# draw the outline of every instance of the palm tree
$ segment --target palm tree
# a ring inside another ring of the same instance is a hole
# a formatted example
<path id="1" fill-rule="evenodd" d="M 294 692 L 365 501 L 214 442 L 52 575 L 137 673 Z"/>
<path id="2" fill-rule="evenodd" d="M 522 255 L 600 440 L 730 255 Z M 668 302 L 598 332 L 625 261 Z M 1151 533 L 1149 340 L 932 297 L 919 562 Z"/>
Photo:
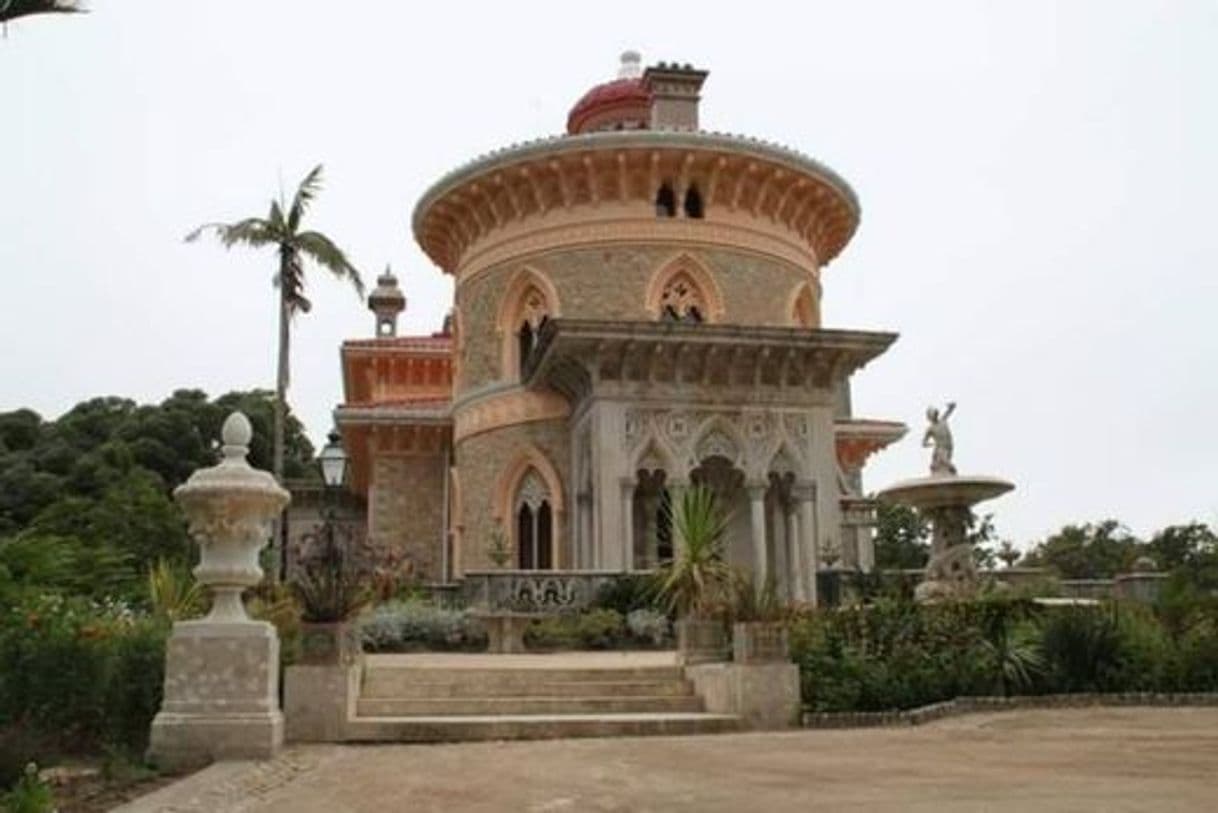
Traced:
<path id="1" fill-rule="evenodd" d="M 280 291 L 277 379 L 273 418 L 273 474 L 282 482 L 284 463 L 284 430 L 286 393 L 289 382 L 289 327 L 291 319 L 298 312 L 308 313 L 312 305 L 304 295 L 304 260 L 308 259 L 342 279 L 348 280 L 362 299 L 364 286 L 358 271 L 328 236 L 316 231 L 301 231 L 302 219 L 321 186 L 322 165 L 318 165 L 301 181 L 289 207 L 281 200 L 272 200 L 268 216 L 264 218 L 249 218 L 231 223 L 207 223 L 192 231 L 185 239 L 191 243 L 205 232 L 212 231 L 227 249 L 239 244 L 251 247 L 276 246 L 280 264 L 273 281 Z"/>

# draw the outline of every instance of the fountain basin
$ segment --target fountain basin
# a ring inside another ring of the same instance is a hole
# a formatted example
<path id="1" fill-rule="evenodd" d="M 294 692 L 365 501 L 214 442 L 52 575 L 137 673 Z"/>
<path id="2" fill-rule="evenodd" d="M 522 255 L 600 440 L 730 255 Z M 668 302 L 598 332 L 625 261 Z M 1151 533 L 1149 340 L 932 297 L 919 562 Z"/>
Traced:
<path id="1" fill-rule="evenodd" d="M 966 475 L 943 475 L 904 480 L 877 492 L 876 497 L 884 503 L 906 505 L 922 511 L 953 507 L 968 507 L 1004 494 L 1014 489 L 1014 484 L 998 477 Z"/>

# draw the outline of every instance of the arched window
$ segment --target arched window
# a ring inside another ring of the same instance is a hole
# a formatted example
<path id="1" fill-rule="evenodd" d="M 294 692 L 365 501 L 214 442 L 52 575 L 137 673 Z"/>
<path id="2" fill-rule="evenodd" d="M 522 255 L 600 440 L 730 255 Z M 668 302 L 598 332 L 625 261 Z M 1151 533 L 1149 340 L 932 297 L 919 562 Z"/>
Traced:
<path id="1" fill-rule="evenodd" d="M 684 203 L 684 211 L 687 217 L 691 218 L 700 219 L 704 217 L 703 200 L 696 184 L 691 184 L 686 193 Z"/>
<path id="2" fill-rule="evenodd" d="M 660 297 L 660 321 L 699 323 L 705 321 L 706 307 L 704 296 L 695 281 L 685 271 L 675 275 L 665 284 Z"/>
<path id="3" fill-rule="evenodd" d="M 656 217 L 675 217 L 677 205 L 675 194 L 670 184 L 666 182 L 660 187 L 657 193 L 655 201 Z"/>
<path id="4" fill-rule="evenodd" d="M 543 479 L 535 469 L 530 468 L 521 481 L 515 501 L 517 565 L 521 570 L 548 570 L 553 568 L 552 546 L 553 534 L 553 513 L 550 502 L 550 495 Z"/>
<path id="5" fill-rule="evenodd" d="M 548 280 L 530 269 L 518 274 L 505 292 L 500 309 L 498 325 L 501 332 L 503 373 L 505 380 L 518 380 L 522 377 L 530 355 L 536 346 L 540 331 L 548 319 L 557 314 L 557 294 Z"/>

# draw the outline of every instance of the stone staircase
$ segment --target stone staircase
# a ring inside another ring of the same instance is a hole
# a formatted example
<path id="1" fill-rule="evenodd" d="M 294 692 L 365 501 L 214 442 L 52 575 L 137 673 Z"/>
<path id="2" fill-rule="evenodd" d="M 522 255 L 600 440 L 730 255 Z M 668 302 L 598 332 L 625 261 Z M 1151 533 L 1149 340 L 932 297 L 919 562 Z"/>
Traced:
<path id="1" fill-rule="evenodd" d="M 557 655 L 437 655 L 367 656 L 353 711 L 346 724 L 347 741 L 429 742 L 580 737 L 697 734 L 737 730 L 741 725 L 735 716 L 706 713 L 702 702 L 669 653 L 572 653 Z"/>

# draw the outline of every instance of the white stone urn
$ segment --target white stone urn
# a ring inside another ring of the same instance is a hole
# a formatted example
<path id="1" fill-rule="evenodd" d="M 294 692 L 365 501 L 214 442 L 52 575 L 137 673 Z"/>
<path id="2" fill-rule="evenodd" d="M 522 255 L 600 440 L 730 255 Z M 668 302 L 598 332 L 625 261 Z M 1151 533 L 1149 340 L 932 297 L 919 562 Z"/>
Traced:
<path id="1" fill-rule="evenodd" d="M 176 771 L 223 759 L 271 758 L 284 743 L 284 719 L 279 707 L 279 641 L 273 625 L 247 617 L 241 596 L 243 590 L 260 582 L 262 573 L 257 556 L 270 537 L 273 520 L 291 499 L 269 473 L 251 468 L 246 460 L 252 430 L 247 417 L 236 411 L 227 418 L 222 428 L 222 461 L 215 466 L 194 472 L 174 493 L 187 518 L 191 534 L 200 545 L 200 563 L 193 572 L 212 595 L 212 610 L 206 618 L 175 623 L 167 645 L 163 703 L 151 727 L 149 757 L 161 767 Z"/>
<path id="2" fill-rule="evenodd" d="M 222 459 L 216 466 L 195 471 L 186 482 L 174 491 L 174 496 L 186 515 L 191 534 L 200 546 L 200 562 L 193 572 L 199 582 L 211 591 L 213 598 L 212 609 L 205 621 L 231 623 L 249 622 L 241 597 L 242 591 L 260 583 L 263 574 L 258 559 L 259 553 L 270 537 L 273 522 L 290 500 L 289 492 L 279 486 L 270 473 L 252 468 L 246 459 L 252 435 L 252 426 L 244 414 L 235 412 L 228 416 L 222 428 Z"/>

